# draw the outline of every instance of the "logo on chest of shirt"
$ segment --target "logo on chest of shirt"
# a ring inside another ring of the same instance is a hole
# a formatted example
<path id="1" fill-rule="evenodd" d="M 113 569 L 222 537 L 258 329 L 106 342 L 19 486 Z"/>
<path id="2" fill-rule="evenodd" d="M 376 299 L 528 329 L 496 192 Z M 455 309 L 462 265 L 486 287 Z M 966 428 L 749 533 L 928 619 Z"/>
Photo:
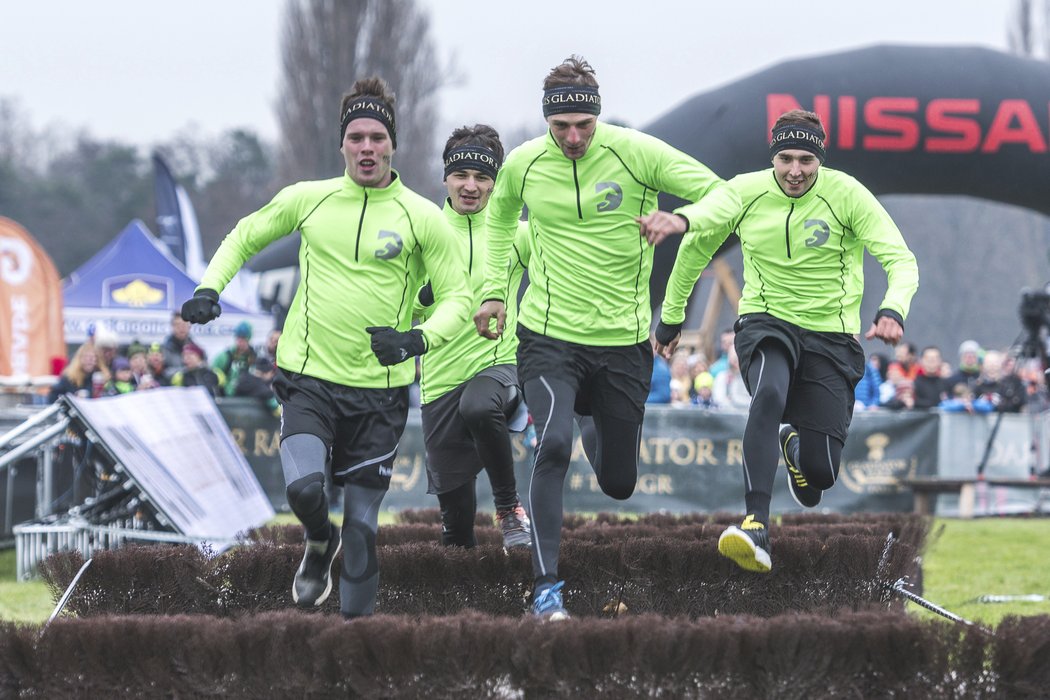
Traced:
<path id="1" fill-rule="evenodd" d="M 376 236 L 381 242 L 386 239 L 384 247 L 375 251 L 375 258 L 383 260 L 389 260 L 395 258 L 403 249 L 404 245 L 402 237 L 397 233 L 392 231 L 380 230 Z"/>
<path id="2" fill-rule="evenodd" d="M 805 242 L 805 247 L 818 247 L 824 245 L 829 239 L 831 231 L 829 225 L 824 220 L 816 219 L 806 219 L 804 225 L 806 230 L 809 235 Z"/>
<path id="3" fill-rule="evenodd" d="M 597 211 L 602 212 L 611 211 L 616 209 L 622 204 L 623 198 L 623 192 L 622 188 L 618 183 L 610 181 L 596 183 L 595 188 L 596 194 L 600 195 L 605 192 L 604 200 L 598 203 L 597 207 Z"/>

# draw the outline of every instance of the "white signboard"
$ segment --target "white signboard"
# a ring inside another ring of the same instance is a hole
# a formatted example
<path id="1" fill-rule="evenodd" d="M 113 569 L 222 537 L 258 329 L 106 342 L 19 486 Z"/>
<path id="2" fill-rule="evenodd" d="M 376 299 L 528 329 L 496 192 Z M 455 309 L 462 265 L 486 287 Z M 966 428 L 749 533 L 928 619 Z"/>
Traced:
<path id="1" fill-rule="evenodd" d="M 229 539 L 252 528 L 263 525 L 275 516 L 273 508 L 212 400 L 202 387 L 170 387 L 95 399 L 69 398 L 75 409 L 106 445 L 152 505 L 182 534 L 203 539 Z"/>

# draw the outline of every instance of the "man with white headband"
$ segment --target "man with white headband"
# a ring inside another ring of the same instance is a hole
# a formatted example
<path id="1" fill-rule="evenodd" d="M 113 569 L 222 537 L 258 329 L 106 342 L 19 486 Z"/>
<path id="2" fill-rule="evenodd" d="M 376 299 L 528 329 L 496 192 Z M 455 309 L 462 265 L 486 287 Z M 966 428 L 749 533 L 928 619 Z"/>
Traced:
<path id="1" fill-rule="evenodd" d="M 728 527 L 719 538 L 719 551 L 748 571 L 769 572 L 772 565 L 769 535 L 770 501 L 780 455 L 785 459 L 790 493 L 801 507 L 814 508 L 837 478 L 842 450 L 853 414 L 854 389 L 864 372 L 864 354 L 856 336 L 861 330 L 860 307 L 863 290 L 863 253 L 866 248 L 886 270 L 889 287 L 865 338 L 877 338 L 893 346 L 902 338 L 905 319 L 918 284 L 917 263 L 894 222 L 872 194 L 852 176 L 822 166 L 825 159 L 825 132 L 817 114 L 793 109 L 775 122 L 769 147 L 773 168 L 734 177 L 729 184 L 740 194 L 744 210 L 726 226 L 708 231 L 691 227 L 680 248 L 670 279 L 656 332 L 657 349 L 669 358 L 678 344 L 687 300 L 701 272 L 731 232 L 739 236 L 744 262 L 744 287 L 739 305 L 735 341 L 741 372 L 752 398 L 743 439 L 746 516 L 741 525 Z M 689 219 L 689 205 L 680 210 Z"/>
<path id="2" fill-rule="evenodd" d="M 379 507 L 388 489 L 408 410 L 408 387 L 415 379 L 414 358 L 450 340 L 467 321 L 472 302 L 467 283 L 466 250 L 437 207 L 405 186 L 391 164 L 396 145 L 394 94 L 381 78 L 359 79 L 341 104 L 339 142 L 346 169 L 342 177 L 294 184 L 280 191 L 268 205 L 242 219 L 220 245 L 192 298 L 182 306 L 182 316 L 192 323 L 206 323 L 220 315 L 219 294 L 242 265 L 267 245 L 299 229 L 302 237 L 299 253 L 300 281 L 279 341 L 273 390 L 282 406 L 280 453 L 289 506 L 305 527 L 306 549 L 292 586 L 293 601 L 301 608 L 320 607 L 332 590 L 331 566 L 342 546 L 343 554 L 339 575 L 340 610 L 348 618 L 373 614 L 378 583 L 378 564 L 375 545 Z M 412 298 L 428 276 L 438 299 L 426 322 L 412 328 Z M 343 486 L 343 522 L 340 529 L 331 522 L 325 486 L 327 469 L 334 484 Z"/>
<path id="3" fill-rule="evenodd" d="M 651 311 L 649 289 L 654 244 L 663 237 L 662 230 L 651 236 L 649 229 L 669 219 L 681 222 L 683 217 L 657 210 L 657 195 L 664 191 L 695 204 L 691 211 L 691 223 L 705 231 L 724 225 L 740 211 L 739 196 L 699 161 L 646 134 L 598 121 L 602 102 L 593 68 L 575 55 L 554 68 L 544 80 L 542 106 L 549 129 L 545 135 L 527 142 L 508 155 L 489 204 L 489 246 L 484 300 L 474 318 L 479 334 L 496 339 L 505 331 L 510 246 L 523 206 L 527 207 L 532 246 L 528 288 L 522 300 L 518 326 L 518 371 L 538 439 L 529 497 L 533 531 L 533 614 L 546 619 L 567 618 L 557 573 L 564 484 L 572 452 L 574 414 L 578 415 L 584 447 L 603 492 L 619 501 L 629 498 L 635 489 L 642 423 L 652 375 L 653 349 L 650 343 Z"/>

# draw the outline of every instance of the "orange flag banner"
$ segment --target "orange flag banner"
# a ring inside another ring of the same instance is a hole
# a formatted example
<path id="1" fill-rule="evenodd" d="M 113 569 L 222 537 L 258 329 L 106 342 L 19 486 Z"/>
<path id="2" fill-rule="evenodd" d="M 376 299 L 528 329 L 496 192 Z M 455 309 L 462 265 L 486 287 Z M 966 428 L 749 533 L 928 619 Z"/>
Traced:
<path id="1" fill-rule="evenodd" d="M 0 376 L 37 376 L 53 374 L 64 363 L 66 352 L 63 328 L 62 298 L 60 278 L 50 257 L 24 228 L 12 220 L 0 216 Z"/>

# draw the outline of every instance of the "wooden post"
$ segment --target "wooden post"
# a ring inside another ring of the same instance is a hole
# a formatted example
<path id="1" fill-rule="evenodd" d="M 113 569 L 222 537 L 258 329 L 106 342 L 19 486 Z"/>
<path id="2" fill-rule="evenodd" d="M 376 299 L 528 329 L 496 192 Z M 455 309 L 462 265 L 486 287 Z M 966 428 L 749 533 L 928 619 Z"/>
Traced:
<path id="1" fill-rule="evenodd" d="M 741 295 L 741 291 L 734 276 L 732 268 L 721 258 L 716 258 L 710 264 L 708 269 L 712 272 L 715 278 L 715 284 L 708 298 L 700 325 L 699 332 L 702 347 L 709 362 L 713 362 L 717 357 L 719 349 L 716 345 L 716 326 L 723 301 L 727 301 L 734 314 L 736 315 Z"/>

